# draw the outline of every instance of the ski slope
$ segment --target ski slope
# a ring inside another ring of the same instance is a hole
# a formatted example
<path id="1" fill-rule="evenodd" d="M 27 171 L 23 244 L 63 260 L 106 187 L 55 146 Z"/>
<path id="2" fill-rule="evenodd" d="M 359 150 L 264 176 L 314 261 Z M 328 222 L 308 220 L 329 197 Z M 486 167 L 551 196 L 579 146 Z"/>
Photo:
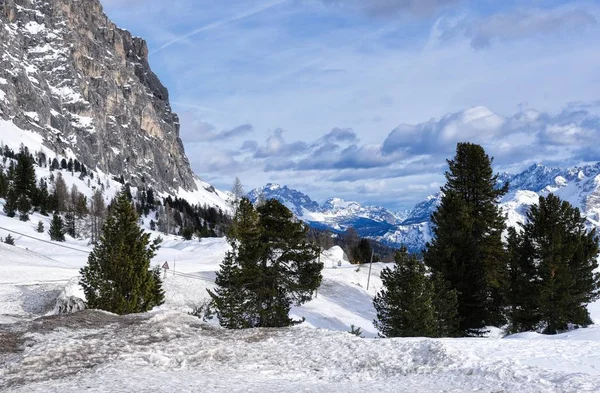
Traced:
<path id="1" fill-rule="evenodd" d="M 77 283 L 78 270 L 85 265 L 90 248 L 85 241 L 68 238 L 64 244 L 50 242 L 47 233 L 36 233 L 37 221 L 49 219 L 35 215 L 25 223 L 0 214 L 0 227 L 12 230 L 17 246 L 0 245 L 0 392 L 198 392 L 361 392 L 368 391 L 391 392 L 596 392 L 600 391 L 600 325 L 551 337 L 527 333 L 504 338 L 472 339 L 377 339 L 372 323 L 375 316 L 371 298 L 381 287 L 379 275 L 385 264 L 373 264 L 368 292 L 367 285 L 369 266 L 355 267 L 346 261 L 340 249 L 335 248 L 320 255 L 325 267 L 323 283 L 314 300 L 292 310 L 293 317 L 307 319 L 302 325 L 286 329 L 255 329 L 244 331 L 227 331 L 188 315 L 192 308 L 207 298 L 206 288 L 212 287 L 215 273 L 228 247 L 224 239 L 183 240 L 167 235 L 153 264 L 168 262 L 170 268 L 165 279 L 166 300 L 164 305 L 146 314 L 120 317 L 99 311 L 85 311 L 70 315 L 55 316 L 56 299 L 82 295 Z M 362 328 L 364 339 L 348 334 L 351 325 Z M 600 323 L 600 306 L 589 306 L 596 323 Z M 9 232 L 0 229 L 0 238 Z"/>

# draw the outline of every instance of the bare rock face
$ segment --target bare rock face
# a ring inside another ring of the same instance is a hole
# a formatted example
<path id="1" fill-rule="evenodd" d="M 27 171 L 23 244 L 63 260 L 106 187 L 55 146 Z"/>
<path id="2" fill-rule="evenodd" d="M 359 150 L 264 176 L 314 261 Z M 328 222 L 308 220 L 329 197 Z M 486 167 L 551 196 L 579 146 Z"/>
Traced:
<path id="1" fill-rule="evenodd" d="M 179 118 L 171 109 L 167 90 L 148 65 L 148 50 L 146 42 L 117 27 L 106 17 L 99 0 L 0 0 L 0 118 L 11 121 L 20 128 L 37 132 L 44 137 L 44 144 L 59 154 L 72 153 L 89 168 L 94 168 L 123 177 L 133 185 L 140 185 L 144 180 L 159 191 L 176 190 L 180 187 L 190 191 L 196 189 L 194 178 L 179 135 Z"/>

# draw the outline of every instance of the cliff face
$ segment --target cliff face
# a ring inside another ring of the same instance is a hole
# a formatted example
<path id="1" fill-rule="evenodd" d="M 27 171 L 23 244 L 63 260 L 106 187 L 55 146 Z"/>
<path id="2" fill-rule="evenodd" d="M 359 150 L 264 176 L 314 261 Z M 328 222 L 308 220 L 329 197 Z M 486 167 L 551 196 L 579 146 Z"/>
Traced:
<path id="1" fill-rule="evenodd" d="M 175 189 L 196 190 L 196 184 L 179 135 L 179 118 L 171 109 L 167 90 L 149 67 L 147 42 L 119 28 L 106 17 L 98 0 L 0 0 L 0 118 L 11 121 L 20 128 L 37 132 L 44 138 L 44 144 L 59 154 L 68 155 L 72 153 L 87 166 L 120 176 L 137 186 L 144 180 L 160 191 Z"/>

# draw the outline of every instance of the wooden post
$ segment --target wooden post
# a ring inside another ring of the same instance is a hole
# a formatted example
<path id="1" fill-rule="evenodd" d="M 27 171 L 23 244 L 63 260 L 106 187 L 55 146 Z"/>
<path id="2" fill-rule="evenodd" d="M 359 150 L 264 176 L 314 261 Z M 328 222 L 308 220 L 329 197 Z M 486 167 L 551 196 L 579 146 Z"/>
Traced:
<path id="1" fill-rule="evenodd" d="M 371 273 L 373 260 L 374 254 L 374 250 L 372 250 L 372 254 L 371 256 L 369 269 L 367 285 L 366 289 L 368 290 L 369 288 L 370 281 L 370 277 Z"/>

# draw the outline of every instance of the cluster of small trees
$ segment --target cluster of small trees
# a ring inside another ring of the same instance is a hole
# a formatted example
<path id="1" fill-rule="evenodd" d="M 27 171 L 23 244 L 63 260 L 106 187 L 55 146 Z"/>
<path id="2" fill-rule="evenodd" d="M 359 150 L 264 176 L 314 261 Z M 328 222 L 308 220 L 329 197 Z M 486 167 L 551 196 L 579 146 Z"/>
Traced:
<path id="1" fill-rule="evenodd" d="M 502 326 L 508 322 L 510 332 L 536 330 L 551 334 L 566 330 L 571 325 L 587 326 L 591 321 L 585 305 L 598 298 L 600 278 L 594 271 L 597 267 L 598 241 L 595 230 L 587 231 L 579 210 L 555 196 L 540 197 L 538 205 L 530 208 L 524 224 L 519 228 L 509 228 L 507 243 L 502 239 L 506 226 L 504 217 L 498 205 L 500 199 L 508 190 L 508 184 L 498 186 L 498 177 L 494 175 L 491 166 L 492 161 L 481 146 L 463 142 L 457 146 L 456 156 L 448 162 L 447 183 L 442 189 L 444 195 L 438 209 L 432 216 L 434 238 L 424 251 L 424 264 L 399 252 L 394 270 L 386 269 L 382 274 L 384 288 L 374 300 L 378 318 L 375 324 L 383 336 L 469 336 L 482 334 L 487 326 Z"/>

